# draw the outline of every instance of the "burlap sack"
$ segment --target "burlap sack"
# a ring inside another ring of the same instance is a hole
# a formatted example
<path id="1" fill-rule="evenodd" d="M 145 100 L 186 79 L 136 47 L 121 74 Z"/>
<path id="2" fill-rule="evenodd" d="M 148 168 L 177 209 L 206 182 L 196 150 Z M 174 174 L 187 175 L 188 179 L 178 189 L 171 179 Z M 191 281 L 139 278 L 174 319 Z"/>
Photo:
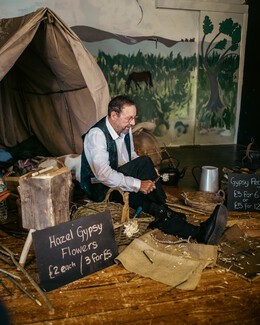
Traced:
<path id="1" fill-rule="evenodd" d="M 197 286 L 200 280 L 203 269 L 209 266 L 214 266 L 217 259 L 217 246 L 178 241 L 173 235 L 171 239 L 164 243 L 160 241 L 161 232 L 158 230 L 154 230 L 136 239 L 129 245 L 117 256 L 116 261 L 117 263 L 121 262 L 126 269 L 142 276 L 150 278 L 176 288 L 184 290 L 194 290 Z"/>

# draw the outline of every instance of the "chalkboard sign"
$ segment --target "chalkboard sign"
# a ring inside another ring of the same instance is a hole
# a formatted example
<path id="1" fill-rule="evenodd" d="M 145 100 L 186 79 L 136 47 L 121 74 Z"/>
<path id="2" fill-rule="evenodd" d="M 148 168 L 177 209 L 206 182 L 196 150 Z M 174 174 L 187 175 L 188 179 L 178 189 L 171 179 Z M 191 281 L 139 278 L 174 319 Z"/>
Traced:
<path id="1" fill-rule="evenodd" d="M 115 240 L 111 214 L 108 210 L 91 216 L 84 217 L 41 230 L 36 231 L 32 234 L 36 257 L 36 261 L 40 280 L 40 285 L 44 291 L 49 291 L 62 286 L 75 280 L 114 264 L 114 260 L 118 253 L 118 248 Z"/>
<path id="2" fill-rule="evenodd" d="M 233 211 L 253 211 L 260 212 L 260 175 L 253 174 L 249 174 L 231 173 L 228 178 L 228 189 L 227 204 L 228 210 Z"/>

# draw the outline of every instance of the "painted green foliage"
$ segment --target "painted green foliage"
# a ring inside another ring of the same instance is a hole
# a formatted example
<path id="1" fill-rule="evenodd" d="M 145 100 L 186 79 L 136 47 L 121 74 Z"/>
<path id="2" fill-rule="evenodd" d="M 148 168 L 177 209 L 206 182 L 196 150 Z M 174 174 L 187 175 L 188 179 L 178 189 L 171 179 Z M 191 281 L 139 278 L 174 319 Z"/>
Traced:
<path id="1" fill-rule="evenodd" d="M 201 51 L 199 61 L 199 73 L 197 109 L 197 116 L 200 128 L 219 127 L 225 126 L 228 130 L 234 125 L 235 117 L 237 89 L 237 83 L 236 74 L 239 64 L 239 55 L 235 52 L 238 50 L 241 39 L 241 25 L 234 23 L 231 18 L 226 19 L 219 23 L 219 30 L 210 41 L 207 40 L 214 30 L 214 26 L 208 16 L 205 16 L 203 24 L 203 35 L 200 46 Z"/>
<path id="2" fill-rule="evenodd" d="M 114 56 L 99 50 L 97 61 L 108 82 L 111 97 L 125 93 L 137 100 L 139 121 L 153 121 L 157 126 L 155 133 L 158 137 L 166 134 L 170 127 L 170 123 L 177 120 L 189 119 L 191 115 L 192 100 L 197 90 L 196 117 L 199 129 L 219 127 L 229 129 L 235 124 L 237 93 L 237 81 L 236 76 L 239 65 L 239 56 L 237 52 L 241 38 L 241 26 L 230 18 L 219 23 L 219 30 L 209 39 L 215 29 L 209 17 L 205 16 L 203 24 L 203 35 L 200 45 L 200 52 L 197 65 L 197 55 L 183 56 L 181 52 L 176 55 L 173 51 L 167 56 L 151 54 L 144 54 L 140 51 L 134 54 L 123 55 L 119 53 Z M 146 71 L 151 75 L 150 83 L 143 80 L 127 82 L 131 73 Z M 198 67 L 198 80 L 196 84 L 196 71 Z"/>
<path id="3" fill-rule="evenodd" d="M 153 54 L 145 55 L 139 51 L 137 54 L 125 55 L 119 54 L 112 56 L 99 50 L 97 61 L 107 80 L 109 85 L 111 97 L 120 94 L 125 93 L 134 98 L 138 106 L 138 114 L 139 118 L 138 122 L 147 121 L 153 121 L 157 126 L 155 133 L 158 136 L 164 135 L 169 128 L 170 116 L 175 115 L 182 117 L 189 115 L 190 102 L 194 92 L 194 72 L 197 64 L 196 55 L 189 57 L 182 57 L 180 53 L 174 58 L 172 51 L 168 57 Z M 151 75 L 152 84 L 144 81 L 127 83 L 131 72 L 148 71 Z"/>

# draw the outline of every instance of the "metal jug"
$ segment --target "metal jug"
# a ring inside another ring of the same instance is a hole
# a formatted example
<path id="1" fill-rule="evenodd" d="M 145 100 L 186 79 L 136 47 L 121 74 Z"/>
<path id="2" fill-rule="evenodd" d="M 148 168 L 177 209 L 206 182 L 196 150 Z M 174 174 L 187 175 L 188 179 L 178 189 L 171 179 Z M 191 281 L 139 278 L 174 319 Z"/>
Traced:
<path id="1" fill-rule="evenodd" d="M 199 167 L 201 166 L 197 166 L 193 167 L 192 172 L 194 178 L 198 186 L 200 191 L 211 192 L 215 193 L 218 191 L 219 187 L 219 175 L 218 168 L 214 166 L 205 166 Z M 200 169 L 201 173 L 200 179 L 200 183 L 196 177 L 195 172 L 196 169 Z"/>

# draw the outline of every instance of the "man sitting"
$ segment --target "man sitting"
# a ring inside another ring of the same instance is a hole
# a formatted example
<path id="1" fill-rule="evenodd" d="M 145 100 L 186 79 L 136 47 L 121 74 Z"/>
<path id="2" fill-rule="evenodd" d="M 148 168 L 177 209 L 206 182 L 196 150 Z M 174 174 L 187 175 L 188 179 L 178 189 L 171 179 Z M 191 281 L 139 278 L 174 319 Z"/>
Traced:
<path id="1" fill-rule="evenodd" d="M 81 187 L 92 200 L 96 201 L 100 201 L 104 200 L 105 195 L 109 188 L 120 188 L 121 190 L 129 192 L 129 204 L 132 208 L 136 209 L 141 206 L 143 211 L 155 217 L 155 222 L 150 226 L 161 229 L 164 233 L 171 234 L 183 238 L 187 238 L 191 237 L 201 243 L 216 245 L 223 233 L 225 229 L 227 221 L 227 208 L 223 205 L 217 205 L 212 214 L 206 221 L 201 223 L 199 227 L 187 222 L 185 214 L 175 212 L 166 206 L 166 195 L 161 184 L 160 180 L 156 182 L 158 175 L 152 161 L 149 157 L 145 156 L 138 157 L 135 151 L 133 141 L 132 128 L 135 124 L 137 110 L 135 102 L 127 96 L 118 96 L 111 100 L 108 106 L 108 114 L 94 125 L 83 137 L 84 145 L 82 154 L 81 171 Z"/>

